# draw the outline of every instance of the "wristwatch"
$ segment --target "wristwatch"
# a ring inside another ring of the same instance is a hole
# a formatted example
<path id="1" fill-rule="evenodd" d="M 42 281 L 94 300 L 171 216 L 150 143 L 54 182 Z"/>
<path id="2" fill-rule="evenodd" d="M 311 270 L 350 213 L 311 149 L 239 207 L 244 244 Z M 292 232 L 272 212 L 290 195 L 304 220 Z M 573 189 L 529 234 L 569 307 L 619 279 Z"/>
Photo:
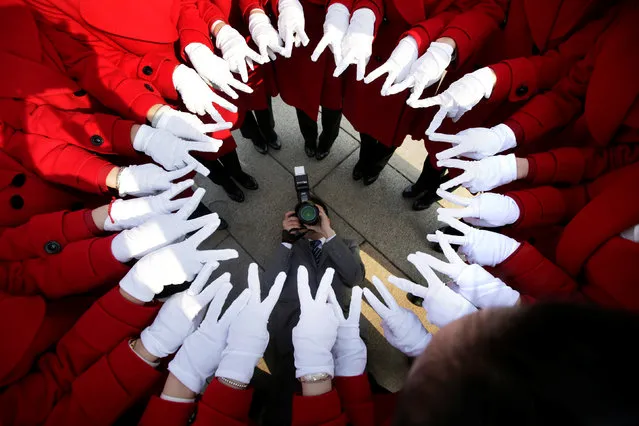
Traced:
<path id="1" fill-rule="evenodd" d="M 314 374 L 310 374 L 300 377 L 298 380 L 302 383 L 317 383 L 325 381 L 330 380 L 332 379 L 331 375 L 327 373 L 312 373 Z"/>

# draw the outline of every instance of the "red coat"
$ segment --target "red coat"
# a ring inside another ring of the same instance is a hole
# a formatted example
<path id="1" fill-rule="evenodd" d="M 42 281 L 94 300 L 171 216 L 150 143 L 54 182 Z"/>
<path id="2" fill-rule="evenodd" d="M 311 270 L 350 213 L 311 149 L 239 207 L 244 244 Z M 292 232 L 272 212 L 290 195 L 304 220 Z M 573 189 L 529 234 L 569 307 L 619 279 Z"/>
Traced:
<path id="1" fill-rule="evenodd" d="M 508 193 L 519 205 L 521 216 L 515 226 L 535 226 L 568 223 L 559 235 L 553 262 L 539 253 L 532 245 L 525 243 L 507 259 L 495 268 L 494 272 L 507 283 L 525 295 L 540 299 L 579 299 L 584 296 L 598 304 L 605 306 L 639 310 L 639 292 L 636 285 L 636 278 L 639 273 L 639 244 L 618 236 L 621 232 L 639 223 L 639 198 L 627 196 L 636 190 L 635 186 L 639 175 L 639 162 L 605 175 L 590 184 L 563 189 L 544 187 Z M 623 205 L 619 205 L 619 200 L 624 200 Z"/>
<path id="2" fill-rule="evenodd" d="M 333 57 L 328 48 L 316 62 L 311 61 L 310 57 L 323 35 L 323 26 L 328 5 L 339 3 L 351 10 L 353 0 L 300 0 L 304 9 L 305 23 L 305 31 L 310 40 L 308 46 L 293 47 L 291 58 L 278 57 L 274 64 L 277 87 L 282 98 L 287 104 L 302 110 L 310 117 L 317 120 L 318 112 L 321 106 L 331 109 L 342 110 L 343 77 L 337 78 L 333 77 L 335 66 Z M 278 14 L 278 1 L 271 1 L 275 28 Z"/>
<path id="3" fill-rule="evenodd" d="M 457 24 L 450 28 L 448 35 L 455 37 L 464 34 L 460 40 L 465 60 L 473 56 L 475 49 L 482 45 L 489 27 L 486 23 L 492 21 L 493 30 L 497 28 L 496 22 L 502 21 L 506 2 L 487 0 L 474 1 L 470 0 L 450 0 L 437 2 L 398 0 L 357 0 L 353 9 L 370 8 L 376 15 L 376 32 L 371 59 L 366 70 L 367 74 L 387 61 L 397 44 L 404 36 L 409 35 L 416 39 L 420 55 L 424 53 L 431 42 L 441 37 L 448 24 L 456 17 L 466 30 L 462 32 Z M 409 95 L 407 91 L 391 96 L 383 97 L 379 94 L 385 78 L 381 78 L 370 84 L 355 81 L 355 69 L 349 69 L 345 75 L 344 106 L 344 114 L 358 131 L 370 135 L 387 146 L 399 146 L 409 133 L 421 138 L 423 134 L 423 111 L 416 111 L 405 104 Z M 474 7 L 478 7 L 466 18 L 459 14 L 465 11 L 471 11 Z M 496 15 L 487 19 L 478 19 L 478 16 L 486 17 L 491 14 Z"/>
<path id="4" fill-rule="evenodd" d="M 145 363 L 127 347 L 128 339 L 139 334 L 142 329 L 152 321 L 159 309 L 158 305 L 139 306 L 125 300 L 119 292 L 119 288 L 115 288 L 94 304 L 57 344 L 55 351 L 41 357 L 34 372 L 6 389 L 0 395 L 0 421 L 3 425 L 22 424 L 55 424 L 100 424 L 114 421 L 119 414 L 116 410 L 121 410 L 139 394 L 139 389 L 149 382 L 160 378 L 159 372 L 145 370 Z M 85 423 L 74 419 L 90 420 Z"/>

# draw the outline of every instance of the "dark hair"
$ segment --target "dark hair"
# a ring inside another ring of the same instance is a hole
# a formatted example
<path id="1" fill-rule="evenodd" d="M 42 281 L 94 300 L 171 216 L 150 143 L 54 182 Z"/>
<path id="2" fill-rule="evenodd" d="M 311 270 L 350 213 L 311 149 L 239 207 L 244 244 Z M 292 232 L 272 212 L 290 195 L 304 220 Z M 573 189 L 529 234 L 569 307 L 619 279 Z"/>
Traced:
<path id="1" fill-rule="evenodd" d="M 309 200 L 313 202 L 315 204 L 322 207 L 327 217 L 330 217 L 327 205 L 326 204 L 323 200 L 318 197 L 314 195 L 309 196 Z"/>
<path id="2" fill-rule="evenodd" d="M 590 306 L 555 304 L 540 304 L 528 307 L 486 311 L 467 319 L 468 323 L 456 336 L 457 340 L 448 344 L 429 346 L 413 370 L 399 398 L 394 424 L 400 426 L 488 425 L 492 426 L 563 425 L 589 425 L 621 426 L 639 424 L 639 350 L 636 341 L 639 336 L 639 316 L 629 312 L 607 310 Z"/>

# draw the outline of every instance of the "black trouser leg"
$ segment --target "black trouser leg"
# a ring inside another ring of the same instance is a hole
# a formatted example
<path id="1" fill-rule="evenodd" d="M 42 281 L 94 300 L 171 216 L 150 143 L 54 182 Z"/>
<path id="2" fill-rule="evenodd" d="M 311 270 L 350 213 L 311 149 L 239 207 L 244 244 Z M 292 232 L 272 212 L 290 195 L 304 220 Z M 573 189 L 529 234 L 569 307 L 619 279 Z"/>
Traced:
<path id="1" fill-rule="evenodd" d="M 260 129 L 265 135 L 270 132 L 275 128 L 274 115 L 273 116 L 272 101 L 270 96 L 267 101 L 267 109 L 254 111 L 256 119 Z"/>
<path id="2" fill-rule="evenodd" d="M 230 176 L 235 177 L 239 175 L 244 173 L 240 162 L 237 154 L 237 150 L 234 150 L 220 157 L 219 160 L 224 167 L 227 171 Z"/>
<path id="3" fill-rule="evenodd" d="M 296 109 L 296 111 L 300 130 L 306 143 L 315 147 L 318 134 L 318 127 L 317 122 L 308 116 L 305 112 L 300 109 Z"/>
<path id="4" fill-rule="evenodd" d="M 364 133 L 360 133 L 360 138 L 361 142 L 360 147 L 360 154 L 358 162 L 362 167 L 366 167 L 366 165 L 370 162 L 374 155 L 376 140 L 370 136 Z"/>
<path id="5" fill-rule="evenodd" d="M 240 129 L 242 136 L 248 139 L 253 139 L 259 131 L 258 123 L 252 111 L 246 111 L 242 126 L 241 125 Z"/>
<path id="6" fill-rule="evenodd" d="M 321 122 L 322 120 L 322 132 L 319 137 L 318 151 L 329 151 L 339 134 L 342 115 L 342 110 L 334 110 L 322 107 Z"/>
<path id="7" fill-rule="evenodd" d="M 374 176 L 379 174 L 384 168 L 394 153 L 397 147 L 387 147 L 383 144 L 377 141 L 376 141 L 371 150 L 371 157 L 369 157 L 368 162 L 366 166 L 365 176 Z"/>

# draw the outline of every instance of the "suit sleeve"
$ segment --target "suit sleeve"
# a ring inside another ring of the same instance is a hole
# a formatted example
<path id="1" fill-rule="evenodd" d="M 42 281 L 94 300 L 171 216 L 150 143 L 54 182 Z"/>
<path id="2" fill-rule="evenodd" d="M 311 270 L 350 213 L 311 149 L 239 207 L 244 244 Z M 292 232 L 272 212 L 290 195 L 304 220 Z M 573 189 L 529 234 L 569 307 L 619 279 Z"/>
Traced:
<path id="1" fill-rule="evenodd" d="M 567 74 L 575 63 L 584 58 L 600 36 L 610 24 L 616 15 L 616 10 L 612 10 L 604 17 L 588 24 L 555 49 L 548 50 L 541 55 L 517 58 L 505 60 L 489 67 L 495 72 L 497 79 L 496 84 L 489 100 L 500 102 L 506 100 L 513 102 L 528 100 L 538 93 L 549 90 Z"/>
<path id="2" fill-rule="evenodd" d="M 45 246 L 49 241 L 55 241 L 64 246 L 70 243 L 92 238 L 101 234 L 100 230 L 96 227 L 89 209 L 84 209 L 75 212 L 63 211 L 32 216 L 27 223 L 16 227 L 0 230 L 0 259 L 7 261 L 18 261 L 46 255 Z"/>
<path id="3" fill-rule="evenodd" d="M 552 301 L 580 301 L 584 299 L 579 292 L 577 282 L 562 269 L 545 257 L 535 248 L 524 241 L 517 250 L 503 262 L 490 270 L 491 273 L 501 279 L 514 289 L 518 291 L 528 300 L 532 299 Z"/>
<path id="4" fill-rule="evenodd" d="M 179 42 L 179 51 L 180 55 L 185 62 L 188 62 L 188 57 L 184 50 L 190 43 L 201 43 L 213 50 L 213 46 L 211 42 L 209 26 L 206 21 L 202 16 L 197 0 L 180 0 L 180 14 L 178 22 Z M 203 6 L 207 3 L 212 5 L 211 1 L 207 0 L 199 3 L 204 3 Z"/>
<path id="5" fill-rule="evenodd" d="M 529 164 L 529 172 L 526 180 L 534 185 L 555 184 L 575 184 L 593 180 L 605 174 L 639 161 L 639 147 L 635 144 L 620 144 L 601 148 L 595 147 L 570 147 L 554 149 L 546 152 L 534 154 L 527 157 Z"/>
<path id="6" fill-rule="evenodd" d="M 0 396 L 0 422 L 5 426 L 17 424 L 43 424 L 54 408 L 71 390 L 75 380 L 79 377 L 101 358 L 111 352 L 126 339 L 138 335 L 153 319 L 159 309 L 158 305 L 149 305 L 141 306 L 133 304 L 123 298 L 116 287 L 101 298 L 79 319 L 73 327 L 58 343 L 54 352 L 48 353 L 41 357 L 34 372 L 7 388 Z M 115 363 L 119 360 L 112 358 Z"/>
<path id="7" fill-rule="evenodd" d="M 242 390 L 233 389 L 220 383 L 218 380 L 214 379 L 207 388 L 198 406 L 196 419 L 193 425 L 198 426 L 223 425 L 228 426 L 249 426 L 249 411 L 253 395 L 253 389 L 249 388 Z"/>
<path id="8" fill-rule="evenodd" d="M 330 258 L 335 266 L 335 270 L 345 284 L 351 287 L 360 283 L 364 278 L 365 272 L 365 268 L 360 256 L 358 245 L 350 241 L 348 245 L 340 237 L 335 237 L 322 247 L 322 251 Z"/>
<path id="9" fill-rule="evenodd" d="M 23 261 L 0 262 L 0 290 L 16 295 L 43 295 L 48 298 L 55 299 L 70 295 L 86 293 L 117 282 L 128 272 L 129 267 L 116 260 L 111 253 L 111 243 L 114 236 L 102 238 L 94 238 L 69 244 L 58 253 Z"/>
<path id="10" fill-rule="evenodd" d="M 334 384 L 341 401 L 341 404 L 348 418 L 349 424 L 356 426 L 373 426 L 376 424 L 375 419 L 375 413 L 372 394 L 367 374 L 366 373 L 360 376 L 350 377 L 335 377 Z"/>
<path id="11" fill-rule="evenodd" d="M 89 425 L 96 426 L 107 426 L 112 424 L 131 406 L 150 393 L 155 385 L 160 382 L 164 375 L 143 361 L 129 346 L 127 338 L 109 353 L 101 358 L 78 378 L 73 381 L 70 392 L 59 401 L 47 419 L 45 426 Z"/>
<path id="12" fill-rule="evenodd" d="M 270 284 L 274 283 L 277 276 L 280 272 L 284 272 L 288 273 L 290 265 L 290 261 L 292 254 L 292 249 L 285 247 L 281 244 L 278 244 L 277 248 L 273 255 L 270 257 L 264 272 L 264 281 Z M 262 287 L 262 296 L 266 297 L 270 288 Z"/>
<path id="13" fill-rule="evenodd" d="M 313 425 L 322 426 L 346 426 L 348 422 L 346 416 L 342 411 L 342 409 L 337 391 L 334 389 L 327 393 L 316 396 L 309 396 L 293 395 L 292 422 L 292 426 L 309 426 Z"/>
<path id="14" fill-rule="evenodd" d="M 191 403 L 175 402 L 170 401 L 154 396 L 149 400 L 138 426 L 185 426 L 189 424 L 189 421 L 196 408 L 195 402 Z"/>
<path id="15" fill-rule="evenodd" d="M 48 105 L 38 105 L 21 101 L 2 99 L 0 103 L 0 113 L 2 117 L 2 121 L 15 129 L 20 129 L 23 133 L 38 135 L 53 139 L 62 140 L 72 145 L 78 146 L 92 152 L 108 155 L 113 154 L 130 157 L 136 157 L 140 154 L 133 148 L 131 138 L 131 130 L 134 123 L 114 115 L 99 113 L 90 114 L 74 111 L 64 111 Z"/>
<path id="16" fill-rule="evenodd" d="M 499 25 L 504 22 L 508 4 L 508 0 L 482 0 L 453 18 L 439 37 L 449 37 L 453 39 L 456 45 L 457 59 L 453 64 L 456 69 L 464 65 L 481 50 L 487 40 L 493 33 L 499 29 Z"/>

